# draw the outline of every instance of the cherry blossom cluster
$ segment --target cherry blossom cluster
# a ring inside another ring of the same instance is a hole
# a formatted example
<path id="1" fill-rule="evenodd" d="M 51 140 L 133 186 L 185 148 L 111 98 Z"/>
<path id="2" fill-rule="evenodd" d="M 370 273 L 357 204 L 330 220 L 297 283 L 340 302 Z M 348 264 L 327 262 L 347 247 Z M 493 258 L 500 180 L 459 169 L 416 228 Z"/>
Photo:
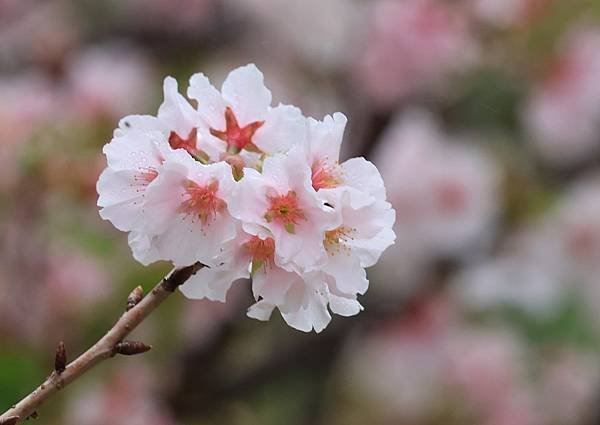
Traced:
<path id="1" fill-rule="evenodd" d="M 339 153 L 347 118 L 339 112 L 321 120 L 305 117 L 298 108 L 288 105 L 271 106 L 271 92 L 264 86 L 262 73 L 251 64 L 232 70 L 219 92 L 202 73 L 190 77 L 187 99 L 179 93 L 176 80 L 168 76 L 164 82 L 164 100 L 156 116 L 132 115 L 121 120 L 112 140 L 103 148 L 108 164 L 97 184 L 100 215 L 120 230 L 129 232 L 129 244 L 136 259 L 144 264 L 166 259 L 181 267 L 200 262 L 207 266 L 180 288 L 187 297 L 224 301 L 232 282 L 242 278 L 251 278 L 256 303 L 249 308 L 248 316 L 266 321 L 276 307 L 290 326 L 303 331 L 322 331 L 331 319 L 330 312 L 344 316 L 354 315 L 363 309 L 356 296 L 366 293 L 368 283 L 365 268 L 375 264 L 384 250 L 394 242 L 394 211 L 387 201 L 383 181 L 375 166 L 363 158 L 355 158 L 339 163 Z"/>

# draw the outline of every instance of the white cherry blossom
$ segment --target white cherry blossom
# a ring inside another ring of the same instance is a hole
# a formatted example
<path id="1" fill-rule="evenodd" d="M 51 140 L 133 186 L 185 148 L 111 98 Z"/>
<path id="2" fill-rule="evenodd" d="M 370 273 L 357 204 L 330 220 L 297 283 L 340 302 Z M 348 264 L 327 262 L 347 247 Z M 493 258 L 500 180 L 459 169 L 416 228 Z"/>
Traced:
<path id="1" fill-rule="evenodd" d="M 214 161 L 222 160 L 225 154 L 237 154 L 241 151 L 259 153 L 271 153 L 287 151 L 293 141 L 301 139 L 305 131 L 305 123 L 299 108 L 287 105 L 280 105 L 274 108 L 270 107 L 272 98 L 271 93 L 264 85 L 262 74 L 255 65 L 251 64 L 233 70 L 224 81 L 220 93 L 203 73 L 194 74 L 191 78 L 187 96 L 198 101 L 198 112 L 206 126 L 201 129 L 203 138 L 206 142 L 206 151 Z"/>
<path id="2" fill-rule="evenodd" d="M 559 44 L 555 57 L 547 68 L 546 75 L 535 86 L 522 111 L 524 125 L 540 155 L 551 165 L 558 167 L 572 167 L 583 163 L 600 151 L 598 135 L 600 128 L 600 87 L 597 83 L 597 77 L 600 70 L 600 31 L 596 28 L 579 28 L 566 34 Z"/>
<path id="3" fill-rule="evenodd" d="M 349 317 L 363 310 L 357 298 L 366 292 L 368 284 L 365 268 L 375 264 L 384 250 L 394 242 L 394 212 L 387 200 L 382 178 L 375 166 L 363 158 L 354 158 L 339 164 L 339 154 L 347 118 L 339 112 L 320 121 L 305 117 L 294 106 L 271 107 L 271 94 L 263 83 L 263 76 L 253 64 L 231 71 L 219 93 L 202 73 L 192 76 L 187 94 L 198 102 L 197 110 L 179 93 L 176 81 L 168 76 L 164 82 L 164 100 L 156 116 L 132 115 L 121 120 L 112 141 L 103 148 L 109 165 L 98 180 L 100 214 L 120 230 L 129 232 L 128 240 L 135 259 L 144 264 L 163 260 L 182 267 L 199 262 L 206 266 L 179 288 L 187 298 L 225 301 L 231 285 L 239 279 L 251 279 L 255 303 L 247 310 L 250 317 L 266 321 L 276 308 L 289 326 L 302 331 L 323 331 L 331 319 L 331 313 Z"/>
<path id="4" fill-rule="evenodd" d="M 318 332 L 322 331 L 332 319 L 327 308 L 327 286 L 320 278 L 321 273 L 310 273 L 302 276 L 294 272 L 289 272 L 280 268 L 274 268 L 266 272 L 257 274 L 254 279 L 253 291 L 263 297 L 248 310 L 248 316 L 260 320 L 268 320 L 274 308 L 278 307 L 284 320 L 293 328 L 307 332 L 314 330 Z"/>
<path id="5" fill-rule="evenodd" d="M 363 268 L 373 266 L 378 260 L 383 251 L 394 243 L 395 235 L 392 229 L 395 219 L 395 213 L 388 202 L 376 200 L 367 203 L 368 197 L 352 188 L 324 189 L 320 195 L 330 205 L 334 207 L 338 216 L 337 228 L 325 232 L 324 245 L 327 252 L 327 262 L 321 267 L 322 271 L 334 277 L 338 289 L 345 293 L 358 293 L 363 294 L 367 290 L 368 282 Z"/>
<path id="6" fill-rule="evenodd" d="M 155 246 L 161 258 L 171 260 L 177 266 L 189 265 L 199 261 L 207 265 L 213 265 L 213 258 L 219 254 L 222 244 L 234 238 L 236 234 L 236 224 L 226 208 L 233 196 L 235 183 L 229 165 L 223 162 L 206 165 L 201 164 L 188 155 L 176 155 L 165 162 L 155 184 L 149 188 L 145 205 L 148 230 L 153 235 L 151 244 Z"/>
<path id="7" fill-rule="evenodd" d="M 166 77 L 163 83 L 163 92 L 164 100 L 158 110 L 157 116 L 145 115 L 133 115 L 125 117 L 118 125 L 122 133 L 131 130 L 136 130 L 150 135 L 153 131 L 163 133 L 171 149 L 183 149 L 196 158 L 204 160 L 206 155 L 200 148 L 197 133 L 201 121 L 197 112 L 185 97 L 179 93 L 177 81 L 171 77 Z"/>
<path id="8" fill-rule="evenodd" d="M 311 177 L 312 185 L 315 190 L 328 189 L 339 187 L 354 187 L 361 196 L 367 195 L 379 200 L 386 200 L 386 191 L 380 173 L 372 163 L 361 157 L 350 159 L 340 164 L 339 159 L 341 145 L 347 120 L 345 115 L 339 112 L 326 116 L 321 122 L 312 118 L 307 118 L 308 126 L 308 131 L 306 147 L 308 161 L 311 167 Z"/>
<path id="9" fill-rule="evenodd" d="M 272 235 L 276 246 L 275 263 L 289 270 L 308 271 L 317 268 L 325 257 L 323 238 L 324 232 L 333 227 L 335 219 L 334 211 L 321 200 L 312 186 L 310 177 L 311 171 L 302 154 L 297 151 L 291 151 L 288 155 L 280 154 L 267 158 L 263 163 L 262 173 L 252 169 L 246 169 L 244 177 L 240 182 L 238 194 L 233 200 L 230 206 L 231 214 L 241 221 L 246 232 L 257 236 Z"/>
<path id="10" fill-rule="evenodd" d="M 177 92 L 177 81 L 168 76 L 164 82 L 164 101 L 159 109 L 157 117 L 145 115 L 134 115 L 123 118 L 115 131 L 113 140 L 103 150 L 107 158 L 108 166 L 99 179 L 97 187 L 100 197 L 97 204 L 102 208 L 100 213 L 103 218 L 109 220 L 120 230 L 129 231 L 141 228 L 145 223 L 142 217 L 145 210 L 143 206 L 146 189 L 158 175 L 159 170 L 166 158 L 173 154 L 173 149 L 183 148 L 190 154 L 195 154 L 195 127 L 198 122 L 198 115 L 186 99 Z M 191 133 L 194 138 L 193 143 L 184 143 L 183 138 L 189 139 Z M 138 257 L 144 257 L 132 246 Z"/>
<path id="11" fill-rule="evenodd" d="M 168 146 L 159 132 L 144 133 L 138 130 L 132 130 L 125 132 L 116 129 L 114 139 L 104 147 L 103 151 L 107 158 L 108 166 L 101 175 L 97 184 L 97 190 L 99 194 L 98 204 L 101 217 L 112 222 L 114 226 L 123 231 L 131 231 L 143 227 L 143 221 L 144 210 L 143 205 L 146 194 L 146 190 L 156 178 L 164 160 L 171 153 Z"/>
<path id="12" fill-rule="evenodd" d="M 251 278 L 251 266 L 253 262 L 261 266 L 272 258 L 274 248 L 271 237 L 262 239 L 245 233 L 238 227 L 236 237 L 222 246 L 222 250 L 219 256 L 215 258 L 215 266 L 202 269 L 188 280 L 180 289 L 186 297 L 193 299 L 200 299 L 207 298 L 211 300 L 225 302 L 227 293 L 233 283 L 238 279 Z"/>

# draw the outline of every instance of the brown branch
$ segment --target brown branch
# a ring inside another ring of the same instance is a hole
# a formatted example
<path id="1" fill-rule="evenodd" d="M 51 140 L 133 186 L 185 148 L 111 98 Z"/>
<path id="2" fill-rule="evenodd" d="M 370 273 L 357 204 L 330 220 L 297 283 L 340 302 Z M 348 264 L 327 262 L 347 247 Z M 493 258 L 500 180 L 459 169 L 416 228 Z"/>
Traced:
<path id="1" fill-rule="evenodd" d="M 200 269 L 204 266 L 197 263 L 191 266 L 176 269 L 155 286 L 151 292 L 144 298 L 136 297 L 137 305 L 131 306 L 132 302 L 128 303 L 128 309 L 117 322 L 98 342 L 63 369 L 62 364 L 63 354 L 66 363 L 66 353 L 60 344 L 58 350 L 58 366 L 40 386 L 0 416 L 0 425 L 17 423 L 35 415 L 38 408 L 51 397 L 60 390 L 101 362 L 118 354 L 132 355 L 144 352 L 151 348 L 142 343 L 122 340 L 136 328 L 164 301 L 181 285 Z"/>

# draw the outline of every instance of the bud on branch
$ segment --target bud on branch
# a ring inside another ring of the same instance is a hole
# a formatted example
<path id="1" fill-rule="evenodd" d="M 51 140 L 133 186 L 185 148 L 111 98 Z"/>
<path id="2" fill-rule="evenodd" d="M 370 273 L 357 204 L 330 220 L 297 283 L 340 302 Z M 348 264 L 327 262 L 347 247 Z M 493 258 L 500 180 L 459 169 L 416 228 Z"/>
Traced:
<path id="1" fill-rule="evenodd" d="M 136 341 L 123 341 L 116 344 L 114 348 L 114 353 L 128 356 L 140 354 L 144 353 L 150 350 L 152 347 L 142 342 Z"/>
<path id="2" fill-rule="evenodd" d="M 176 269 L 167 277 L 163 279 L 162 284 L 162 288 L 169 292 L 173 292 L 180 286 L 184 283 L 193 275 L 204 266 L 204 265 L 199 262 L 187 267 Z"/>
<path id="3" fill-rule="evenodd" d="M 141 286 L 137 286 L 136 288 L 132 290 L 127 299 L 127 302 L 126 311 L 128 311 L 137 305 L 142 299 L 144 295 L 143 290 Z"/>
<path id="4" fill-rule="evenodd" d="M 66 369 L 67 361 L 67 356 L 65 346 L 63 341 L 60 341 L 57 347 L 55 357 L 54 369 L 59 375 Z"/>
<path id="5" fill-rule="evenodd" d="M 145 297 L 138 298 L 141 290 L 134 289 L 128 300 L 128 306 L 135 301 L 135 305 L 122 315 L 111 329 L 95 344 L 84 353 L 70 363 L 68 369 L 66 349 L 63 342 L 59 343 L 56 351 L 54 368 L 56 372 L 51 375 L 33 391 L 16 404 L 0 415 L 0 425 L 14 425 L 22 421 L 22 418 L 37 417 L 36 410 L 46 401 L 60 390 L 101 362 L 110 358 L 117 354 L 128 355 L 134 355 L 144 353 L 152 348 L 141 342 L 123 340 L 138 326 L 181 285 L 202 267 L 199 262 L 194 265 L 176 269 L 168 276 L 155 286 L 153 290 Z M 59 374 L 61 379 L 56 379 Z"/>

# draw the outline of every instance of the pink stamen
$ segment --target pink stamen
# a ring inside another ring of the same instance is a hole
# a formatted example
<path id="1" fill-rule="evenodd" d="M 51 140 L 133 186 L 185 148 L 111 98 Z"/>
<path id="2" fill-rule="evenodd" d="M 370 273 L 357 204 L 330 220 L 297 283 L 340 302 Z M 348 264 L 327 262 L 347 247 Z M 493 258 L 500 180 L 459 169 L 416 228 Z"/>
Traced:
<path id="1" fill-rule="evenodd" d="M 173 131 L 171 131 L 168 141 L 171 148 L 176 149 L 182 149 L 186 150 L 189 154 L 193 156 L 197 154 L 197 146 L 196 148 L 197 140 L 197 128 L 193 128 L 190 132 L 186 138 L 183 138 Z"/>
<path id="2" fill-rule="evenodd" d="M 353 239 L 358 229 L 345 226 L 341 226 L 333 230 L 325 232 L 324 245 L 326 252 L 331 255 L 339 254 L 342 251 L 349 255 L 351 252 L 350 243 Z"/>
<path id="3" fill-rule="evenodd" d="M 298 199 L 296 193 L 293 191 L 289 191 L 286 195 L 274 196 L 273 197 L 269 196 L 268 199 L 270 203 L 270 206 L 264 216 L 267 222 L 276 222 L 284 226 L 289 233 L 294 233 L 294 226 L 298 224 L 301 220 L 306 220 L 306 218 L 298 203 Z"/>
<path id="4" fill-rule="evenodd" d="M 146 187 L 158 176 L 158 171 L 153 168 L 139 168 L 138 173 L 134 174 L 132 186 L 139 187 L 136 189 L 138 193 L 139 192 L 145 191 Z"/>
<path id="5" fill-rule="evenodd" d="M 214 181 L 205 186 L 201 186 L 192 181 L 189 181 L 186 188 L 185 197 L 187 198 L 180 206 L 179 211 L 190 215 L 197 216 L 204 225 L 216 218 L 217 214 L 223 212 L 226 208 L 226 203 L 216 195 L 219 187 L 218 181 Z"/>
<path id="6" fill-rule="evenodd" d="M 254 152 L 260 152 L 260 149 L 251 141 L 255 133 L 264 123 L 264 121 L 257 121 L 250 123 L 243 127 L 239 126 L 237 119 L 233 111 L 230 107 L 226 107 L 225 113 L 226 129 L 222 131 L 211 128 L 209 133 L 227 143 L 227 150 L 229 153 L 236 154 L 244 149 Z"/>
<path id="7" fill-rule="evenodd" d="M 274 263 L 274 256 L 275 244 L 272 238 L 261 239 L 257 236 L 253 236 L 253 237 L 243 245 L 251 257 L 253 262 L 256 262 L 269 267 L 272 267 Z"/>
<path id="8" fill-rule="evenodd" d="M 339 186 L 340 182 L 339 174 L 337 168 L 337 163 L 334 165 L 329 165 L 325 159 L 323 159 L 314 163 L 311 169 L 312 171 L 311 177 L 313 189 L 317 190 L 327 188 L 333 188 Z"/>
<path id="9" fill-rule="evenodd" d="M 436 190 L 437 200 L 438 203 L 443 212 L 451 214 L 458 213 L 466 207 L 467 201 L 467 194 L 464 186 L 457 182 L 445 181 L 440 183 Z"/>

